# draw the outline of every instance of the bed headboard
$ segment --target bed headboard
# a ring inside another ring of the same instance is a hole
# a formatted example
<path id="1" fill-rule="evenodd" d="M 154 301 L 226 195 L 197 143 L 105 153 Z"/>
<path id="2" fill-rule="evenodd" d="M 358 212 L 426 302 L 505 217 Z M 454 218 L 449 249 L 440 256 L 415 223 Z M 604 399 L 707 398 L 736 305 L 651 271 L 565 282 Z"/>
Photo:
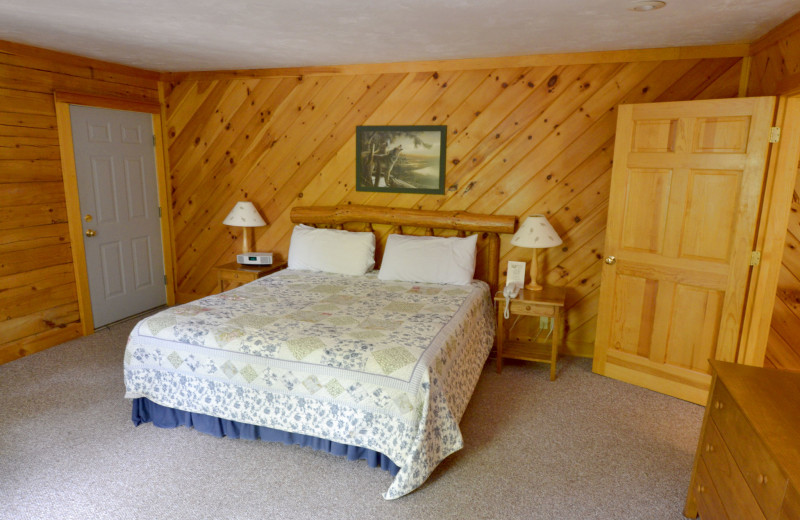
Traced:
<path id="1" fill-rule="evenodd" d="M 492 293 L 498 289 L 499 279 L 500 233 L 514 233 L 516 225 L 516 216 L 478 214 L 459 211 L 436 211 L 357 205 L 341 205 L 337 206 L 296 206 L 291 209 L 290 218 L 292 222 L 316 226 L 334 227 L 342 230 L 346 224 L 363 224 L 364 229 L 375 232 L 378 244 L 376 262 L 379 267 L 383 249 L 382 234 L 373 228 L 373 224 L 389 226 L 387 233 L 435 235 L 435 230 L 455 230 L 458 236 L 465 236 L 467 232 L 479 234 L 477 262 L 475 277 L 489 283 Z"/>

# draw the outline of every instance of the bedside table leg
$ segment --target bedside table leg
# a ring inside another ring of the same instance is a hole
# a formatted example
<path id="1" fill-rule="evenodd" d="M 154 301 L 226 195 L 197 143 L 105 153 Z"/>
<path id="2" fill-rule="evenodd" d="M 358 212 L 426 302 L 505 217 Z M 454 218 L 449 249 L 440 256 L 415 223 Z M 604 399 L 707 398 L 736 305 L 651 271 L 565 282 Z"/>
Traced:
<path id="1" fill-rule="evenodd" d="M 555 315 L 552 336 L 551 359 L 550 376 L 550 380 L 554 382 L 556 375 L 557 363 L 559 347 L 561 342 L 561 336 L 563 328 L 563 313 L 560 309 Z"/>
<path id="2" fill-rule="evenodd" d="M 503 344 L 505 339 L 504 318 L 504 309 L 502 305 L 498 305 L 497 327 L 496 334 L 497 347 L 496 345 L 497 355 L 496 370 L 498 374 L 502 372 L 502 366 Z"/>

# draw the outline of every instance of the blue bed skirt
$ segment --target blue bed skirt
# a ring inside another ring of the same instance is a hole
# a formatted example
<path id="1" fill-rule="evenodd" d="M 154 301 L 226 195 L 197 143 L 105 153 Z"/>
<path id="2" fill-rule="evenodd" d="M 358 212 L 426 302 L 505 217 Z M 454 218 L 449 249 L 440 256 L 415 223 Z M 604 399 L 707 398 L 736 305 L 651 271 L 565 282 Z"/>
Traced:
<path id="1" fill-rule="evenodd" d="M 390 472 L 394 477 L 401 469 L 386 456 L 379 452 L 356 446 L 338 443 L 316 437 L 222 419 L 203 414 L 183 411 L 163 406 L 153 402 L 146 398 L 137 398 L 132 400 L 132 420 L 135 426 L 149 422 L 160 428 L 172 428 L 184 426 L 218 437 L 227 437 L 295 444 L 330 453 L 339 456 L 346 456 L 348 460 L 365 459 L 370 467 L 377 467 Z"/>

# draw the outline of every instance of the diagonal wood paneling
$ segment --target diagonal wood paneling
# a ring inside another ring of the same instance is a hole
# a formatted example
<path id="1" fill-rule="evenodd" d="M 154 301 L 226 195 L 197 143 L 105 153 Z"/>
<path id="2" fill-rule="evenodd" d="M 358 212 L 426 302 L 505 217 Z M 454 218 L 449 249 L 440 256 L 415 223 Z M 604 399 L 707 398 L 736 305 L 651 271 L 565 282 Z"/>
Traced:
<path id="1" fill-rule="evenodd" d="M 7 42 L 0 41 L 0 363 L 53 346 L 80 335 L 77 295 L 67 224 L 66 206 L 53 92 L 64 91 L 158 102 L 158 74 Z"/>
<path id="2" fill-rule="evenodd" d="M 544 256 L 548 283 L 568 286 L 568 338 L 571 343 L 593 344 L 617 108 L 618 104 L 737 96 L 741 58 L 716 58 L 521 67 L 505 66 L 495 69 L 398 72 L 369 74 L 317 72 L 307 76 L 243 77 L 227 74 L 176 77 L 165 86 L 169 161 L 171 170 L 179 300 L 186 301 L 212 293 L 216 286 L 212 267 L 231 260 L 240 245 L 240 229 L 223 226 L 221 222 L 237 200 L 253 200 L 270 224 L 256 231 L 257 249 L 286 255 L 292 226 L 288 214 L 292 206 L 350 203 L 519 215 L 545 213 L 564 239 L 564 246 L 548 250 Z M 355 126 L 366 124 L 442 124 L 448 126 L 446 192 L 443 196 L 355 192 Z M 507 260 L 530 260 L 531 251 L 512 248 L 503 237 L 501 272 Z"/>

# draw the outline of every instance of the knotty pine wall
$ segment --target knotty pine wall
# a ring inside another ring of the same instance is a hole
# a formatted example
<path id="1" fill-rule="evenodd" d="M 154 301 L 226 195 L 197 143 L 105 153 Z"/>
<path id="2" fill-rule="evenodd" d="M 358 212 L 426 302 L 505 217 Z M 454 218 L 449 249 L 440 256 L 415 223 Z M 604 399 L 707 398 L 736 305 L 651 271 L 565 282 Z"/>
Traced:
<path id="1" fill-rule="evenodd" d="M 53 92 L 62 91 L 158 102 L 158 75 L 154 73 L 6 42 L 0 41 L 0 363 L 55 345 L 80 335 L 77 297 L 68 229 Z"/>
<path id="2" fill-rule="evenodd" d="M 257 250 L 287 254 L 291 229 L 288 213 L 293 205 L 364 204 L 514 215 L 545 213 L 564 240 L 564 246 L 543 253 L 547 283 L 568 286 L 568 349 L 590 356 L 594 340 L 617 106 L 623 103 L 734 97 L 738 92 L 742 58 L 727 58 L 526 66 L 511 66 L 507 60 L 471 69 L 402 71 L 388 65 L 385 71 L 369 67 L 357 72 L 327 72 L 323 69 L 256 74 L 200 73 L 167 76 L 165 85 L 168 155 L 172 185 L 178 301 L 187 301 L 215 292 L 214 265 L 232 261 L 240 245 L 240 229 L 223 226 L 221 222 L 237 200 L 253 200 L 270 225 L 256 230 Z M 354 191 L 355 126 L 362 125 L 448 125 L 446 191 L 445 195 L 374 194 Z M 530 260 L 532 250 L 511 248 L 508 235 L 502 241 L 501 273 L 509 260 Z"/>
<path id="3" fill-rule="evenodd" d="M 794 192 L 782 264 L 766 353 L 765 366 L 772 366 L 785 369 L 800 370 L 800 286 L 800 168 Z M 773 95 L 790 93 L 800 96 L 800 15 L 796 15 L 782 24 L 753 44 L 753 53 L 748 95 Z"/>

